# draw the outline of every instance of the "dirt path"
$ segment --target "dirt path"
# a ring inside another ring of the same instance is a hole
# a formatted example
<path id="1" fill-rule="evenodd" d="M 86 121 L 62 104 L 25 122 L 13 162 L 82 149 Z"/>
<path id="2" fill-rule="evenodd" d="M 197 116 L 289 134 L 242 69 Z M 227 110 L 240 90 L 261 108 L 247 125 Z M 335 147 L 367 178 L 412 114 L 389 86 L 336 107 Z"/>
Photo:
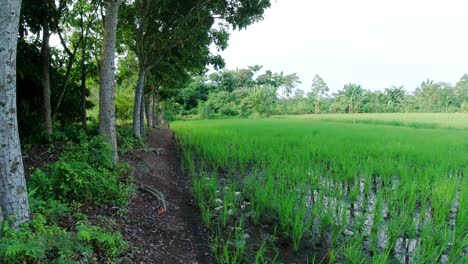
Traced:
<path id="1" fill-rule="evenodd" d="M 128 217 L 121 229 L 126 239 L 138 247 L 139 251 L 132 257 L 132 262 L 137 263 L 213 263 L 207 233 L 201 226 L 201 222 L 190 193 L 190 182 L 187 176 L 182 173 L 180 167 L 180 160 L 173 134 L 168 128 L 153 129 L 149 134 L 146 142 L 149 148 L 158 149 L 159 154 L 155 151 L 139 151 L 129 154 L 125 159 L 135 167 L 135 179 L 138 184 L 143 184 L 158 190 L 165 195 L 167 206 L 167 211 L 159 217 L 158 209 L 161 204 L 156 198 L 139 189 L 137 198 L 130 204 Z"/>

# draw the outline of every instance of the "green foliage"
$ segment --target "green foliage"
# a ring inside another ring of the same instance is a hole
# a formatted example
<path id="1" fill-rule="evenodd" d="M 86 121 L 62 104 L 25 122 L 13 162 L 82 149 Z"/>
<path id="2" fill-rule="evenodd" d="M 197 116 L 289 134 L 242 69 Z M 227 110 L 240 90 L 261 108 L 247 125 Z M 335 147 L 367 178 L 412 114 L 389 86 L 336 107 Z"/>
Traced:
<path id="1" fill-rule="evenodd" d="M 69 232 L 53 223 L 48 223 L 44 214 L 37 213 L 31 221 L 16 229 L 10 229 L 8 222 L 4 222 L 0 238 L 0 262 L 5 263 L 74 263 L 93 262 L 99 260 L 116 261 L 116 258 L 124 253 L 129 246 L 123 239 L 121 234 L 117 232 L 112 232 L 102 228 L 84 223 L 79 223 L 76 228 L 76 233 Z"/>
<path id="2" fill-rule="evenodd" d="M 242 218 L 233 228 L 233 237 L 231 233 L 227 239 L 223 237 L 221 229 L 220 228 L 215 236 L 215 242 L 213 247 L 213 251 L 216 259 L 218 263 L 226 263 L 233 264 L 242 263 L 243 261 L 246 248 L 246 240 L 247 236 L 245 232 Z"/>
<path id="3" fill-rule="evenodd" d="M 307 93 L 300 89 L 295 89 L 296 85 L 300 83 L 298 76 L 293 74 L 274 73 L 268 70 L 261 74 L 257 74 L 262 67 L 257 65 L 245 69 L 227 70 L 217 72 L 204 77 L 195 77 L 182 89 L 178 95 L 166 101 L 165 105 L 169 112 L 172 119 L 181 118 L 185 115 L 192 115 L 197 114 L 201 118 L 211 118 L 235 116 L 240 117 L 262 117 L 274 114 L 343 113 L 381 113 L 410 112 L 468 112 L 468 75 L 464 75 L 455 86 L 443 82 L 425 81 L 412 93 L 407 92 L 403 86 L 390 86 L 381 91 L 370 91 L 357 84 L 347 84 L 340 90 L 333 94 L 328 94 L 329 88 L 325 82 L 320 76 L 316 75 L 312 83 L 311 91 Z"/>
<path id="4" fill-rule="evenodd" d="M 117 130 L 117 140 L 119 148 L 119 152 L 124 153 L 135 149 L 144 145 L 144 141 L 140 138 L 136 138 L 133 134 L 133 131 L 131 127 L 123 126 L 125 127 L 118 127 Z"/>
<path id="5" fill-rule="evenodd" d="M 100 136 L 90 137 L 81 132 L 77 136 L 79 143 L 69 143 L 59 160 L 55 163 L 47 166 L 44 170 L 36 170 L 28 181 L 29 193 L 29 198 L 32 220 L 15 229 L 10 229 L 8 221 L 5 221 L 0 236 L 0 263 L 75 263 L 102 262 L 114 262 L 127 251 L 129 246 L 120 233 L 112 230 L 108 227 L 104 228 L 87 223 L 87 217 L 78 210 L 81 204 L 112 204 L 124 207 L 136 190 L 128 177 L 130 167 L 126 164 L 114 164 L 112 160 L 112 149 Z M 74 137 L 73 133 L 67 132 L 60 136 L 63 140 L 68 139 L 67 135 Z M 80 131 L 72 128 L 71 131 Z"/>
<path id="6" fill-rule="evenodd" d="M 240 104 L 241 106 L 242 116 L 246 116 L 261 117 L 269 116 L 273 112 L 273 108 L 277 98 L 276 95 L 276 88 L 269 86 L 264 87 L 257 87 L 253 89 L 255 90 L 250 91 L 246 97 L 242 99 Z"/>
<path id="7" fill-rule="evenodd" d="M 134 93 L 131 89 L 127 90 L 123 89 L 118 89 L 116 93 L 115 100 L 116 118 L 121 121 L 127 121 L 132 119 L 133 111 L 133 107 Z"/>
<path id="8" fill-rule="evenodd" d="M 30 210 L 35 213 L 43 215 L 49 223 L 56 224 L 60 221 L 65 219 L 69 215 L 70 209 L 67 204 L 58 200 L 50 199 L 44 200 L 36 197 L 37 188 L 29 191 L 28 196 L 29 194 L 29 200 Z"/>
<path id="9" fill-rule="evenodd" d="M 129 175 L 121 174 L 123 170 L 119 169 L 124 165 L 114 165 L 112 158 L 112 150 L 108 143 L 100 137 L 95 137 L 89 138 L 83 134 L 80 139 L 80 144 L 70 144 L 65 151 L 59 161 L 46 167 L 45 171 L 37 170 L 32 174 L 29 184 L 30 188 L 35 189 L 37 196 L 43 199 L 56 199 L 62 201 L 73 201 L 100 204 L 104 203 L 120 205 L 124 205 L 132 195 L 133 189 L 132 185 L 122 181 Z"/>

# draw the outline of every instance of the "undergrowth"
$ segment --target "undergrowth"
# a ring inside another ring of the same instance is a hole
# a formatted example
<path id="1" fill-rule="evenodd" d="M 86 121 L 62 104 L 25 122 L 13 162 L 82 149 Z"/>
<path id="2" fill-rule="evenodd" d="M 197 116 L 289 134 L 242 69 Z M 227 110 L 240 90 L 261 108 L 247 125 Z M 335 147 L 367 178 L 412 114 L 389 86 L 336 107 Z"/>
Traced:
<path id="1" fill-rule="evenodd" d="M 112 158 L 112 150 L 109 144 L 100 136 L 90 136 L 82 131 L 77 134 L 65 135 L 58 135 L 59 140 L 65 140 L 69 141 L 58 161 L 48 165 L 42 170 L 37 169 L 28 180 L 29 198 L 31 214 L 31 220 L 14 229 L 10 227 L 9 221 L 4 221 L 0 234 L 0 263 L 117 263 L 121 257 L 130 254 L 130 246 L 123 238 L 120 232 L 113 230 L 112 225 L 101 226 L 91 224 L 88 220 L 86 214 L 81 211 L 84 205 L 90 206 L 109 205 L 120 207 L 119 212 L 125 214 L 128 202 L 136 192 L 130 176 L 130 168 L 128 164 L 122 163 L 114 164 Z M 131 149 L 141 143 L 130 138 L 124 133 L 120 133 L 120 139 L 125 142 L 127 149 Z"/>

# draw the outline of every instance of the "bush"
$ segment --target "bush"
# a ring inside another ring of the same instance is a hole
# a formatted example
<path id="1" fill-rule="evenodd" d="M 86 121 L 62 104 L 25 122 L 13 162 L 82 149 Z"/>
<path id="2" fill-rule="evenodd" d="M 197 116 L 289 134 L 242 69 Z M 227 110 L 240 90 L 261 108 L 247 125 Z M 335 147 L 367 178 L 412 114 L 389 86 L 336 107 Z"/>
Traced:
<path id="1" fill-rule="evenodd" d="M 461 109 L 460 107 L 461 112 L 468 112 L 468 101 L 463 101 L 462 105 L 461 103 Z"/>
<path id="2" fill-rule="evenodd" d="M 43 200 L 39 198 L 35 197 L 36 189 L 28 192 L 30 209 L 34 214 L 40 214 L 44 216 L 48 222 L 55 224 L 69 216 L 70 209 L 66 203 L 53 199 Z"/>
<path id="3" fill-rule="evenodd" d="M 115 263 L 119 257 L 125 253 L 129 246 L 120 233 L 112 230 L 108 227 L 105 228 L 88 224 L 86 215 L 77 210 L 84 203 L 97 205 L 102 204 L 113 204 L 119 206 L 126 204 L 135 191 L 134 185 L 130 181 L 129 175 L 130 167 L 126 163 L 114 164 L 111 147 L 101 136 L 89 137 L 81 130 L 70 129 L 77 132 L 73 137 L 80 143 L 69 143 L 59 160 L 55 163 L 47 166 L 44 170 L 36 170 L 31 176 L 28 182 L 29 192 L 29 201 L 32 219 L 28 222 L 15 229 L 11 229 L 8 221 L 4 221 L 0 234 L 0 263 Z M 57 138 L 65 140 L 70 139 L 65 135 L 73 135 L 72 133 L 57 134 Z"/>
<path id="4" fill-rule="evenodd" d="M 117 130 L 117 139 L 119 148 L 119 152 L 124 153 L 125 153 L 138 147 L 140 147 L 144 145 L 144 141 L 140 138 L 141 139 L 137 138 L 133 135 L 133 131 L 131 127 L 119 127 Z"/>
<path id="5" fill-rule="evenodd" d="M 121 234 L 117 232 L 112 232 L 99 227 L 90 225 L 86 223 L 79 223 L 76 228 L 76 233 L 68 232 L 64 229 L 54 224 L 47 223 L 45 215 L 40 214 L 36 214 L 34 218 L 29 222 L 22 225 L 17 229 L 11 229 L 7 221 L 5 221 L 2 229 L 0 241 L 0 263 L 80 263 L 95 262 L 99 259 L 109 262 L 115 261 L 118 256 L 122 255 L 129 245 L 123 239 Z"/>
<path id="6" fill-rule="evenodd" d="M 122 89 L 118 89 L 116 93 L 115 99 L 115 103 L 116 119 L 123 121 L 131 120 L 132 119 L 134 103 L 134 96 L 133 89 L 126 90 Z"/>
<path id="7" fill-rule="evenodd" d="M 38 169 L 31 176 L 29 187 L 35 190 L 37 197 L 45 200 L 50 199 L 54 199 L 65 202 L 69 202 L 74 201 L 83 203 L 100 204 L 110 204 L 123 205 L 129 200 L 134 191 L 133 185 L 127 182 L 123 182 L 126 178 L 125 173 L 129 171 L 121 166 L 123 165 L 114 165 L 112 158 L 112 150 L 109 144 L 100 137 L 95 137 L 89 138 L 82 134 L 79 144 L 71 144 L 66 150 L 57 163 L 47 166 L 44 171 Z"/>

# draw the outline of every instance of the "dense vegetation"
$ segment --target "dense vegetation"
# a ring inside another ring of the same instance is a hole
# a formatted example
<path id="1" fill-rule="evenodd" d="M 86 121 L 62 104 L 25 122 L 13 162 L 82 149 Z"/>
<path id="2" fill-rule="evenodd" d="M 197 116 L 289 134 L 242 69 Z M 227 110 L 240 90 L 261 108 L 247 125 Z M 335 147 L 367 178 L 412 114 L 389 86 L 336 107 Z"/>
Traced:
<path id="1" fill-rule="evenodd" d="M 119 162 L 119 154 L 140 145 L 147 129 L 157 125 L 162 98 L 175 95 L 174 88 L 187 81 L 191 75 L 202 73 L 207 66 L 223 67 L 223 59 L 211 52 L 210 46 L 222 50 L 226 48 L 230 29 L 243 29 L 262 18 L 264 10 L 270 6 L 269 0 L 162 1 L 86 0 L 0 0 L 0 78 L 0 263 L 114 263 L 131 253 L 131 247 L 114 228 L 111 220 L 104 216 L 91 220 L 92 210 L 99 208 L 114 208 L 114 215 L 125 215 L 128 204 L 135 191 L 128 164 Z M 25 176 L 23 157 L 35 154 L 53 162 L 49 164 L 33 164 L 43 168 Z M 133 127 L 124 126 L 133 120 Z M 117 120 L 121 126 L 117 129 Z"/>
<path id="2" fill-rule="evenodd" d="M 328 260 L 384 263 L 390 260 L 429 262 L 465 262 L 467 257 L 468 225 L 466 115 L 452 113 L 468 111 L 468 74 L 455 84 L 426 80 L 410 94 L 402 87 L 389 87 L 382 91 L 367 90 L 356 84 L 348 84 L 332 95 L 325 81 L 316 74 L 309 93 L 296 88 L 300 81 L 298 75 L 261 71 L 261 65 L 235 70 L 222 70 L 225 61 L 215 52 L 227 49 L 230 31 L 245 28 L 262 19 L 270 0 L 137 0 L 133 1 L 117 0 L 0 0 L 0 166 L 0 263 L 107 263 L 122 262 L 133 253 L 132 247 L 114 227 L 111 216 L 93 217 L 92 211 L 104 208 L 115 216 L 124 216 L 136 190 L 129 165 L 119 161 L 119 155 L 142 145 L 148 129 L 156 127 L 162 119 L 237 117 L 254 117 L 258 119 L 177 122 L 172 126 L 183 149 L 185 171 L 193 176 L 193 190 L 204 224 L 212 230 L 214 255 L 219 263 L 268 263 L 285 257 L 277 244 L 291 246 L 301 261 Z M 48 156 L 38 168 L 26 176 L 23 160 L 26 155 Z M 452 112 L 448 115 L 360 115 L 356 113 L 392 113 L 396 112 Z M 326 251 L 320 254 L 313 245 L 319 241 Z M 294 118 L 281 115 L 315 113 Z M 207 75 L 209 66 L 217 71 Z M 275 114 L 277 119 L 261 119 Z M 343 115 L 319 113 L 348 113 Z"/>
<path id="3" fill-rule="evenodd" d="M 224 116 L 241 116 L 239 117 L 278 115 L 282 114 L 333 113 L 383 113 L 406 112 L 468 112 L 468 75 L 464 75 L 454 86 L 448 83 L 427 80 L 422 82 L 420 86 L 410 93 L 401 86 L 395 86 L 375 91 L 367 90 L 360 85 L 354 84 L 347 84 L 340 90 L 330 95 L 328 86 L 320 76 L 316 75 L 308 92 L 295 88 L 301 82 L 296 74 L 274 73 L 268 70 L 260 74 L 261 66 L 253 66 L 246 69 L 226 70 L 213 73 L 207 76 L 193 78 L 177 95 L 166 102 L 166 114 L 172 118 L 180 118 L 187 115 L 205 118 Z"/>
<path id="4" fill-rule="evenodd" d="M 68 131 L 68 135 L 73 134 L 77 137 L 70 137 L 63 133 L 54 132 L 55 139 L 54 144 L 65 145 L 65 149 L 58 161 L 48 165 L 42 170 L 38 169 L 28 178 L 29 200 L 32 217 L 31 221 L 16 229 L 11 229 L 9 221 L 3 221 L 0 239 L 0 259 L 2 263 L 34 263 L 39 262 L 62 263 L 71 263 L 83 261 L 115 262 L 124 255 L 130 253 L 130 245 L 123 239 L 121 234 L 114 230 L 107 217 L 103 216 L 99 223 L 92 224 L 83 210 L 90 207 L 109 206 L 118 208 L 120 214 L 125 214 L 127 204 L 135 192 L 128 165 L 124 163 L 114 164 L 111 146 L 100 136 L 87 135 L 83 130 Z M 50 143 L 48 151 L 54 152 L 54 145 Z M 130 144 L 127 148 L 135 146 Z"/>
<path id="5" fill-rule="evenodd" d="M 175 121 L 171 126 L 177 133 L 177 139 L 183 147 L 184 167 L 193 177 L 193 187 L 205 224 L 215 232 L 214 249 L 219 262 L 242 263 L 269 263 L 278 258 L 288 260 L 281 252 L 286 239 L 298 255 L 303 257 L 299 262 L 324 260 L 343 263 L 431 263 L 465 263 L 468 259 L 468 167 L 467 116 L 463 114 L 393 114 L 389 115 L 325 115 L 293 118 L 285 117 L 274 119 L 237 119 L 202 121 Z"/>

